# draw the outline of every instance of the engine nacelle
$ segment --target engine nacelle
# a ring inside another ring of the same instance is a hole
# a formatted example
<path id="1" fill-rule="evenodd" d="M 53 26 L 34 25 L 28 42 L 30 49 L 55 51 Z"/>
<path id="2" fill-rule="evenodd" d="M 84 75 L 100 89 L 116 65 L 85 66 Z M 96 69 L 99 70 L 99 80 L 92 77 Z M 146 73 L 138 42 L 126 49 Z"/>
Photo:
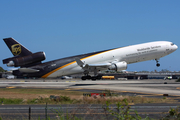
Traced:
<path id="1" fill-rule="evenodd" d="M 108 69 L 111 70 L 119 71 L 124 70 L 128 69 L 127 68 L 127 63 L 125 61 L 121 61 L 123 62 L 112 63 L 111 67 L 110 65 Z"/>
<path id="2" fill-rule="evenodd" d="M 15 66 L 13 67 L 25 66 L 26 65 L 35 63 L 40 62 L 46 59 L 45 54 L 44 52 L 36 52 L 38 53 L 34 53 L 30 55 L 21 57 L 16 57 L 10 58 L 3 60 L 3 63 L 6 63 L 8 67 L 9 66 Z M 8 61 L 8 62 L 5 61 L 9 60 Z"/>

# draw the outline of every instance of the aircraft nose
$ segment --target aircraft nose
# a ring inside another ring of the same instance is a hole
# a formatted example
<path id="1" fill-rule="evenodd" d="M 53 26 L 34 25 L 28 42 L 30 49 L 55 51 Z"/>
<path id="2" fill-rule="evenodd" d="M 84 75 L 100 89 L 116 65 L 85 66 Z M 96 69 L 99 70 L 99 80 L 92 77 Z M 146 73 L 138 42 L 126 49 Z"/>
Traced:
<path id="1" fill-rule="evenodd" d="M 172 50 L 175 51 L 178 49 L 178 46 L 174 44 L 172 47 Z"/>
<path id="2" fill-rule="evenodd" d="M 172 43 L 169 45 L 169 50 L 173 52 L 177 50 L 178 48 L 178 46 L 176 44 Z"/>
<path id="3" fill-rule="evenodd" d="M 174 45 L 174 49 L 177 50 L 178 48 L 178 46 L 176 45 Z"/>

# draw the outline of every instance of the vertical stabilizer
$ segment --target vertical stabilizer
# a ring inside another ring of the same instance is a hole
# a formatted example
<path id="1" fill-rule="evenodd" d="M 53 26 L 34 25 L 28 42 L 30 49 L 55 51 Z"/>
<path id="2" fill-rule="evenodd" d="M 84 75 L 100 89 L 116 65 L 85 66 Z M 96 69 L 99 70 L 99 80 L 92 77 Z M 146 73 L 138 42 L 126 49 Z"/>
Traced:
<path id="1" fill-rule="evenodd" d="M 32 54 L 32 52 L 30 51 L 22 45 L 12 38 L 7 38 L 3 39 L 6 44 L 14 56 L 26 56 Z"/>

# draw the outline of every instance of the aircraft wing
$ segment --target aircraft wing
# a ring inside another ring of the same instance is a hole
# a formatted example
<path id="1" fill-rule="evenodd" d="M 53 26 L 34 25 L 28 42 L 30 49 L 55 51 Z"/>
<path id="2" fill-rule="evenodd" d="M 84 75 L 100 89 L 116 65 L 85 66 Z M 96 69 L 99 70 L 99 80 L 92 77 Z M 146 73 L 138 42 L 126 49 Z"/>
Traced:
<path id="1" fill-rule="evenodd" d="M 108 67 L 112 65 L 111 63 L 107 63 L 97 64 L 86 64 L 82 62 L 79 58 L 75 58 L 76 61 L 79 66 L 83 68 L 94 67 Z"/>
<path id="2" fill-rule="evenodd" d="M 111 63 L 106 63 L 102 64 L 86 64 L 90 67 L 106 67 L 111 66 Z"/>

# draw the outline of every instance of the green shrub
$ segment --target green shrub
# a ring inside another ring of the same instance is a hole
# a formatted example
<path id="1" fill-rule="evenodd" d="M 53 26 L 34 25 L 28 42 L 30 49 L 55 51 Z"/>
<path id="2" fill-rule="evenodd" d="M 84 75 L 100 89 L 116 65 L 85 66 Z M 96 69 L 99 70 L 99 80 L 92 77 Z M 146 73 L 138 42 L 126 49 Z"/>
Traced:
<path id="1" fill-rule="evenodd" d="M 179 109 L 180 107 L 176 107 L 178 108 L 169 108 L 171 109 L 167 112 L 170 113 L 163 118 L 160 120 L 180 120 L 180 114 Z"/>
<path id="2" fill-rule="evenodd" d="M 27 100 L 28 105 L 29 104 L 33 104 L 38 103 L 38 99 L 36 97 L 35 99 L 31 99 Z"/>
<path id="3" fill-rule="evenodd" d="M 0 98 L 0 103 L 5 104 L 21 104 L 23 100 L 24 99 L 12 98 L 8 98 L 10 99 L 4 98 Z"/>
<path id="4" fill-rule="evenodd" d="M 71 101 L 70 97 L 64 96 L 60 96 L 60 101 L 64 102 L 68 102 Z"/>
<path id="5" fill-rule="evenodd" d="M 180 78 L 176 80 L 176 82 L 180 82 Z"/>

